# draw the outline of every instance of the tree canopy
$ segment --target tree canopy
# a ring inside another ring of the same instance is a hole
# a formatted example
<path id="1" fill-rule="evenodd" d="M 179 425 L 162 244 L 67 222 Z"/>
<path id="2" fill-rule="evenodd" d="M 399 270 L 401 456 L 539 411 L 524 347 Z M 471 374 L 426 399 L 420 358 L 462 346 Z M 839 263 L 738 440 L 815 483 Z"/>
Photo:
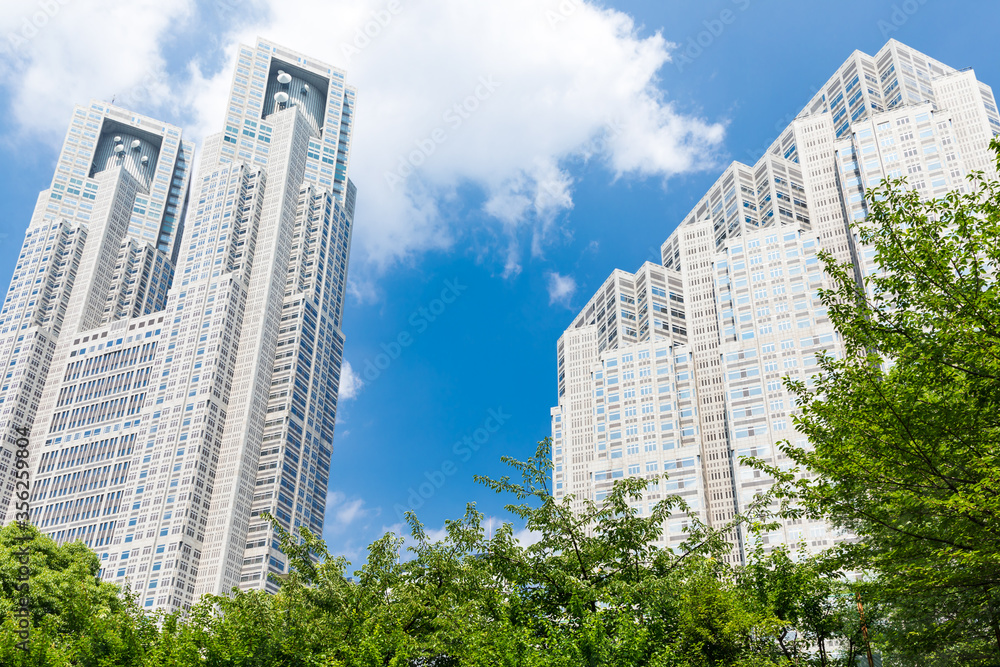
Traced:
<path id="1" fill-rule="evenodd" d="M 809 448 L 783 447 L 811 477 L 770 471 L 787 484 L 788 494 L 803 510 L 853 532 L 859 539 L 841 547 L 837 556 L 841 567 L 871 575 L 867 593 L 890 605 L 889 653 L 918 664 L 1000 664 L 1000 343 L 1000 291 L 996 280 L 1000 257 L 1000 183 L 980 175 L 971 178 L 966 192 L 952 192 L 942 199 L 926 200 L 900 180 L 886 182 L 868 197 L 869 215 L 856 228 L 864 249 L 874 253 L 874 271 L 860 277 L 852 264 L 837 264 L 828 254 L 824 259 L 836 285 L 820 295 L 847 349 L 842 359 L 826 358 L 812 388 L 801 382 L 788 382 L 802 408 L 795 427 L 809 437 Z"/>
<path id="2" fill-rule="evenodd" d="M 795 560 L 786 549 L 754 555 L 752 567 L 740 568 L 725 564 L 726 533 L 734 524 L 714 529 L 694 521 L 686 541 L 676 550 L 656 547 L 666 517 L 687 508 L 676 496 L 661 501 L 648 516 L 640 516 L 628 504 L 641 497 L 646 480 L 630 480 L 616 485 L 605 503 L 586 502 L 583 514 L 571 510 L 571 498 L 555 499 L 546 488 L 551 475 L 548 439 L 527 462 L 507 459 L 519 478 L 481 479 L 490 489 L 514 496 L 509 509 L 523 520 L 535 539 L 523 544 L 508 523 L 488 536 L 482 516 L 471 504 L 463 518 L 447 523 L 444 539 L 433 542 L 415 516 L 408 515 L 409 539 L 389 533 L 371 545 L 365 564 L 351 574 L 345 558 L 331 556 L 322 540 L 303 529 L 294 535 L 280 529 L 281 547 L 292 565 L 277 594 L 234 590 L 230 596 L 205 596 L 187 613 L 146 617 L 130 596 L 97 579 L 99 560 L 80 543 L 59 547 L 32 529 L 32 634 L 29 654 L 17 650 L 14 583 L 18 526 L 9 526 L 0 535 L 3 551 L 4 621 L 0 650 L 4 665 L 103 665 L 376 666 L 575 666 L 583 665 L 681 667 L 804 665 L 850 665 L 849 651 L 830 652 L 831 639 L 859 645 L 846 586 L 835 573 L 813 559 Z M 754 511 L 761 511 L 771 500 L 763 498 Z"/>
<path id="3" fill-rule="evenodd" d="M 158 633 L 154 618 L 143 613 L 132 597 L 112 584 L 99 581 L 100 561 L 95 554 L 80 542 L 58 546 L 34 527 L 13 523 L 0 530 L 0 665 L 94 665 L 145 666 L 145 647 L 156 640 Z M 27 641 L 22 633 L 20 609 L 27 609 L 30 635 Z M 22 566 L 30 569 L 27 591 L 23 585 Z"/>

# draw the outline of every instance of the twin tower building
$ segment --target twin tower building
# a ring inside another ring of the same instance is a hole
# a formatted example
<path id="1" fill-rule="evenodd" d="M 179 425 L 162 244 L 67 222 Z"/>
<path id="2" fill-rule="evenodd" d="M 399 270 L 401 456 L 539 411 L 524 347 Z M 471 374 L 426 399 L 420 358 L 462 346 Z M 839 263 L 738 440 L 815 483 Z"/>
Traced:
<path id="1" fill-rule="evenodd" d="M 0 360 L 6 369 L 0 391 L 0 522 L 9 523 L 23 508 L 24 475 L 14 467 L 28 437 L 29 520 L 59 543 L 81 540 L 100 555 L 102 578 L 130 586 L 146 609 L 184 609 L 205 593 L 226 593 L 233 587 L 275 589 L 267 573 L 285 574 L 289 566 L 261 512 L 270 512 L 285 528 L 322 532 L 344 342 L 341 326 L 355 199 L 348 172 L 356 98 L 342 71 L 263 41 L 239 49 L 222 132 L 207 138 L 192 185 L 194 148 L 176 127 L 103 103 L 76 108 L 49 188 L 40 193 L 0 316 Z M 819 353 L 844 353 L 816 290 L 830 285 L 816 254 L 821 248 L 854 265 L 859 280 L 875 270 L 872 250 L 861 245 L 850 226 L 867 215 L 864 194 L 887 177 L 903 176 L 926 198 L 969 187 L 965 175 L 976 169 L 997 177 L 987 144 L 1000 130 L 996 99 L 970 68 L 957 70 L 892 40 L 873 56 L 855 51 L 754 165 L 733 162 L 663 244 L 657 262 L 612 273 L 558 341 L 558 406 L 551 410 L 554 494 L 601 501 L 618 478 L 658 477 L 635 507 L 642 514 L 667 494 L 683 494 L 691 511 L 670 517 L 661 545 L 679 544 L 692 517 L 722 527 L 772 481 L 739 462 L 747 454 L 787 466 L 777 441 L 805 444 L 792 425 L 794 406 L 781 381 L 786 375 L 809 381 Z M 735 561 L 760 539 L 766 545 L 801 543 L 820 550 L 843 538 L 821 523 L 797 519 L 762 537 L 733 532 Z"/>
<path id="2" fill-rule="evenodd" d="M 843 355 L 843 347 L 817 291 L 831 285 L 816 254 L 825 249 L 839 261 L 853 263 L 858 281 L 875 272 L 874 251 L 860 243 L 851 225 L 867 216 L 865 194 L 888 177 L 902 177 L 926 199 L 971 187 L 965 176 L 976 170 L 997 178 L 990 140 L 1000 133 L 1000 118 L 992 89 L 977 80 L 972 68 L 954 69 L 892 39 L 873 56 L 855 51 L 753 165 L 733 162 L 661 246 L 657 262 L 646 262 L 636 272 L 614 271 L 560 337 L 557 348 L 558 405 L 551 410 L 554 495 L 601 501 L 618 478 L 657 478 L 633 508 L 644 515 L 668 493 L 685 496 L 691 511 L 676 513 L 668 522 L 660 546 L 678 546 L 693 518 L 720 528 L 748 509 L 773 480 L 739 461 L 749 455 L 786 469 L 792 464 L 775 443 L 784 440 L 806 447 L 792 420 L 796 406 L 781 380 L 788 376 L 810 383 L 820 353 Z M 763 536 L 732 530 L 733 560 L 739 563 L 754 546 L 800 545 L 817 552 L 851 536 L 838 534 L 821 522 L 794 519 Z"/>
<path id="3" fill-rule="evenodd" d="M 274 589 L 267 572 L 287 573 L 288 564 L 261 512 L 270 512 L 286 527 L 322 532 L 343 352 L 342 317 L 356 190 L 347 176 L 356 98 L 342 71 L 263 41 L 239 49 L 222 132 L 207 138 L 195 172 L 193 146 L 177 127 L 100 102 L 76 108 L 50 186 L 39 195 L 0 315 L 0 358 L 6 370 L 0 389 L 0 520 L 13 521 L 25 484 L 14 476 L 14 462 L 28 429 L 29 520 L 58 542 L 82 541 L 100 555 L 103 579 L 131 586 L 145 609 L 184 609 L 204 593 L 226 593 L 233 587 Z"/>

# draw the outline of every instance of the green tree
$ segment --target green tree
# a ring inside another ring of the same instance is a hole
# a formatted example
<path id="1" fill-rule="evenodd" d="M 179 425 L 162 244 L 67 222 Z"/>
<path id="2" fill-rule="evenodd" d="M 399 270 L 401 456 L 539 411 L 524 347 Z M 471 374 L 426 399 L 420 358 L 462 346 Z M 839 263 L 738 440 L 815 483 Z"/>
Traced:
<path id="1" fill-rule="evenodd" d="M 837 568 L 837 563 L 826 554 L 809 555 L 803 550 L 797 553 L 784 544 L 767 551 L 759 544 L 749 553 L 747 565 L 737 569 L 736 580 L 739 588 L 751 595 L 777 619 L 775 640 L 783 655 L 792 663 L 825 666 L 857 667 L 857 660 L 866 652 L 856 600 L 861 585 L 849 582 Z M 869 605 L 865 618 L 869 625 L 877 621 L 881 612 L 878 606 Z"/>
<path id="2" fill-rule="evenodd" d="M 181 667 L 200 663 L 246 667 L 277 665 L 292 667 L 317 665 L 346 666 L 407 665 L 416 645 L 402 623 L 403 611 L 395 604 L 400 584 L 399 539 L 389 534 L 371 545 L 367 562 L 352 580 L 345 572 L 348 562 L 342 557 L 331 557 L 322 541 L 303 528 L 299 536 L 292 536 L 275 522 L 281 536 L 281 548 L 289 556 L 291 569 L 277 594 L 234 589 L 230 596 L 204 596 L 186 617 L 173 616 L 164 624 L 161 639 L 151 654 L 150 664 Z"/>
<path id="3" fill-rule="evenodd" d="M 331 557 L 322 541 L 302 528 L 295 536 L 276 525 L 291 566 L 276 595 L 235 591 L 229 596 L 205 597 L 186 618 L 168 617 L 158 644 L 150 653 L 149 664 L 182 666 L 199 663 L 240 666 L 276 665 L 532 667 L 631 666 L 682 667 L 789 665 L 774 640 L 780 623 L 768 607 L 742 591 L 735 570 L 722 559 L 729 549 L 723 533 L 694 522 L 688 541 L 676 552 L 654 546 L 670 513 L 687 507 L 678 497 L 662 501 L 649 516 L 639 516 L 630 505 L 641 497 L 645 481 L 628 480 L 615 484 L 604 503 L 586 502 L 583 515 L 571 512 L 570 499 L 554 500 L 545 486 L 552 473 L 547 439 L 527 463 L 508 459 L 521 479 L 480 480 L 498 492 L 514 494 L 516 503 L 510 507 L 537 536 L 531 544 L 520 543 L 509 523 L 487 537 L 481 514 L 471 505 L 462 519 L 446 522 L 443 539 L 432 540 L 414 515 L 408 516 L 410 546 L 403 552 L 403 539 L 388 534 L 371 546 L 367 562 L 350 577 L 345 559 Z"/>
<path id="4" fill-rule="evenodd" d="M 643 516 L 632 507 L 643 498 L 647 480 L 619 480 L 602 501 L 583 501 L 582 512 L 573 510 L 573 498 L 555 499 L 546 488 L 552 472 L 547 438 L 526 463 L 507 458 L 518 478 L 479 479 L 497 492 L 514 495 L 509 509 L 532 531 L 533 540 L 520 541 L 509 523 L 487 536 L 482 516 L 471 504 L 461 519 L 446 522 L 443 538 L 433 540 L 414 515 L 407 515 L 410 541 L 389 533 L 371 545 L 365 564 L 349 575 L 347 559 L 330 555 L 323 541 L 303 528 L 293 535 L 272 519 L 290 566 L 276 595 L 235 589 L 228 596 L 204 596 L 188 613 L 146 617 L 130 596 L 96 580 L 99 560 L 80 543 L 59 547 L 29 528 L 32 567 L 32 654 L 16 653 L 13 611 L 18 526 L 1 533 L 4 597 L 2 665 L 105 665 L 281 667 L 581 667 L 773 667 L 807 663 L 804 652 L 782 645 L 792 627 L 818 644 L 849 636 L 837 622 L 831 579 L 811 562 L 795 563 L 780 551 L 762 555 L 753 568 L 727 564 L 730 547 L 725 535 L 741 523 L 769 531 L 767 495 L 733 523 L 714 530 L 693 518 L 687 539 L 672 550 L 656 547 L 666 520 L 690 509 L 680 497 L 668 497 Z"/>
<path id="5" fill-rule="evenodd" d="M 1000 262 L 1000 184 L 979 175 L 971 179 L 966 192 L 953 192 L 941 199 L 926 201 L 899 181 L 887 182 L 868 198 L 870 215 L 855 228 L 862 244 L 873 250 L 877 272 L 859 279 L 852 266 L 823 257 L 837 286 L 821 295 L 847 348 L 844 359 L 826 359 L 813 387 L 790 381 L 802 410 L 796 427 L 809 438 L 811 448 L 784 447 L 785 451 L 814 476 L 809 479 L 771 470 L 794 490 L 795 501 L 805 510 L 852 531 L 861 539 L 841 547 L 841 566 L 876 575 L 867 595 L 892 604 L 885 624 L 887 652 L 907 664 L 1000 664 L 1000 430 L 1000 300 L 996 272 Z"/>
<path id="6" fill-rule="evenodd" d="M 532 610 L 537 633 L 566 652 L 566 664 L 691 666 L 786 664 L 771 640 L 778 619 L 739 590 L 732 567 L 723 562 L 732 548 L 726 536 L 743 523 L 767 530 L 771 498 L 763 494 L 747 512 L 723 527 L 713 528 L 692 517 L 687 537 L 675 550 L 656 547 L 667 518 L 690 509 L 680 496 L 668 496 L 643 517 L 634 508 L 651 480 L 629 479 L 617 481 L 603 501 L 583 500 L 580 508 L 573 508 L 574 497 L 553 498 L 547 487 L 551 474 L 550 440 L 544 439 L 533 457 L 524 463 L 505 456 L 504 461 L 518 472 L 520 480 L 476 478 L 497 492 L 513 495 L 517 502 L 506 507 L 537 535 L 537 542 L 525 547 L 515 542 L 508 533 L 488 544 L 488 557 L 504 577 L 513 602 Z"/>
<path id="7" fill-rule="evenodd" d="M 59 546 L 35 528 L 12 523 L 0 531 L 0 665 L 33 667 L 71 665 L 86 666 L 111 665 L 134 666 L 143 665 L 144 647 L 155 641 L 157 630 L 155 619 L 144 614 L 131 596 L 121 595 L 117 586 L 99 581 L 100 560 L 80 541 Z M 19 611 L 27 608 L 30 636 L 26 643 L 28 650 L 23 650 Z M 23 590 L 22 566 L 29 568 L 28 591 Z"/>

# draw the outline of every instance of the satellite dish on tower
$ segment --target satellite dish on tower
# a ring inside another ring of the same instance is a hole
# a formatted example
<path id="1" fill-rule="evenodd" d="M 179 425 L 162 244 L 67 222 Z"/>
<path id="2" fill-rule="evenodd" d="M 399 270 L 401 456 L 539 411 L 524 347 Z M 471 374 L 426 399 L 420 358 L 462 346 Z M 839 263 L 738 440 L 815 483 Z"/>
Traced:
<path id="1" fill-rule="evenodd" d="M 288 102 L 289 97 L 287 93 L 283 92 L 279 92 L 274 95 L 274 100 L 279 104 L 284 104 Z"/>
<path id="2" fill-rule="evenodd" d="M 291 82 L 292 77 L 287 73 L 280 70 L 279 69 L 277 77 L 277 81 L 281 84 L 286 85 Z"/>
<path id="3" fill-rule="evenodd" d="M 141 141 L 138 139 L 134 139 L 131 143 L 131 148 L 134 149 L 132 150 L 139 149 L 141 145 Z"/>
<path id="4" fill-rule="evenodd" d="M 114 152 L 118 154 L 124 153 L 123 152 L 125 147 L 121 144 L 116 144 L 114 148 Z"/>

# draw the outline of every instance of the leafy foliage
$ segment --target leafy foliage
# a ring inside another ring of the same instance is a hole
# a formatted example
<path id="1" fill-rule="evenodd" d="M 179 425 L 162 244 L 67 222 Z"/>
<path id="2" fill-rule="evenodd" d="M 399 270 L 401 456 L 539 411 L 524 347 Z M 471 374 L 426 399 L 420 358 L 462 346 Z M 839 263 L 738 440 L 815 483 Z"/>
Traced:
<path id="1" fill-rule="evenodd" d="M 131 595 L 120 593 L 116 586 L 98 580 L 100 562 L 96 555 L 79 542 L 58 546 L 34 527 L 11 524 L 0 530 L 0 664 L 7 666 L 77 665 L 84 666 L 113 665 L 144 665 L 144 648 L 156 639 L 158 633 L 154 618 L 144 615 Z M 22 607 L 27 610 L 30 625 L 29 652 L 17 647 L 24 639 L 19 633 L 22 628 L 18 612 Z M 22 566 L 30 569 L 29 587 L 25 592 L 20 572 Z"/>
<path id="2" fill-rule="evenodd" d="M 812 389 L 801 382 L 789 382 L 803 410 L 796 427 L 810 438 L 810 450 L 785 446 L 785 451 L 814 476 L 807 479 L 773 470 L 804 509 L 855 533 L 861 539 L 842 548 L 839 562 L 844 568 L 871 573 L 876 578 L 867 592 L 893 607 L 886 624 L 886 651 L 905 664 L 1000 664 L 1000 439 L 1000 296 L 995 269 L 1000 265 L 1000 183 L 977 175 L 965 193 L 953 192 L 940 200 L 924 201 L 901 181 L 887 182 L 869 197 L 870 215 L 857 229 L 860 240 L 874 251 L 876 271 L 860 280 L 852 266 L 823 257 L 837 286 L 821 295 L 848 351 L 844 359 L 826 359 Z"/>
<path id="3" fill-rule="evenodd" d="M 615 485 L 605 504 L 585 502 L 583 514 L 571 511 L 571 499 L 556 500 L 546 490 L 551 474 L 548 439 L 527 463 L 508 459 L 520 479 L 480 480 L 490 488 L 515 498 L 509 509 L 525 522 L 535 541 L 521 543 L 508 523 L 488 537 L 480 514 L 470 505 L 463 519 L 447 522 L 444 539 L 433 542 L 415 516 L 409 515 L 410 543 L 390 533 L 371 545 L 366 563 L 350 576 L 346 559 L 329 555 L 323 542 L 303 528 L 296 536 L 277 528 L 292 568 L 275 595 L 234 590 L 230 596 L 206 596 L 187 614 L 147 619 L 129 596 L 119 597 L 114 587 L 96 582 L 98 559 L 79 544 L 59 548 L 35 532 L 31 609 L 36 610 L 30 655 L 16 652 L 10 587 L 4 587 L 3 664 L 60 665 L 104 665 L 361 666 L 614 666 L 691 667 L 838 664 L 817 652 L 824 642 L 843 635 L 845 605 L 838 605 L 839 580 L 810 562 L 797 563 L 785 553 L 758 554 L 749 568 L 726 565 L 726 533 L 747 520 L 764 527 L 767 498 L 750 514 L 719 530 L 694 522 L 687 540 L 675 551 L 655 547 L 665 518 L 687 507 L 679 497 L 662 500 L 649 516 L 639 516 L 629 505 L 642 494 L 645 481 L 627 480 Z M 17 576 L 9 554 L 4 554 L 3 582 Z M 788 644 L 794 627 L 806 639 Z"/>

